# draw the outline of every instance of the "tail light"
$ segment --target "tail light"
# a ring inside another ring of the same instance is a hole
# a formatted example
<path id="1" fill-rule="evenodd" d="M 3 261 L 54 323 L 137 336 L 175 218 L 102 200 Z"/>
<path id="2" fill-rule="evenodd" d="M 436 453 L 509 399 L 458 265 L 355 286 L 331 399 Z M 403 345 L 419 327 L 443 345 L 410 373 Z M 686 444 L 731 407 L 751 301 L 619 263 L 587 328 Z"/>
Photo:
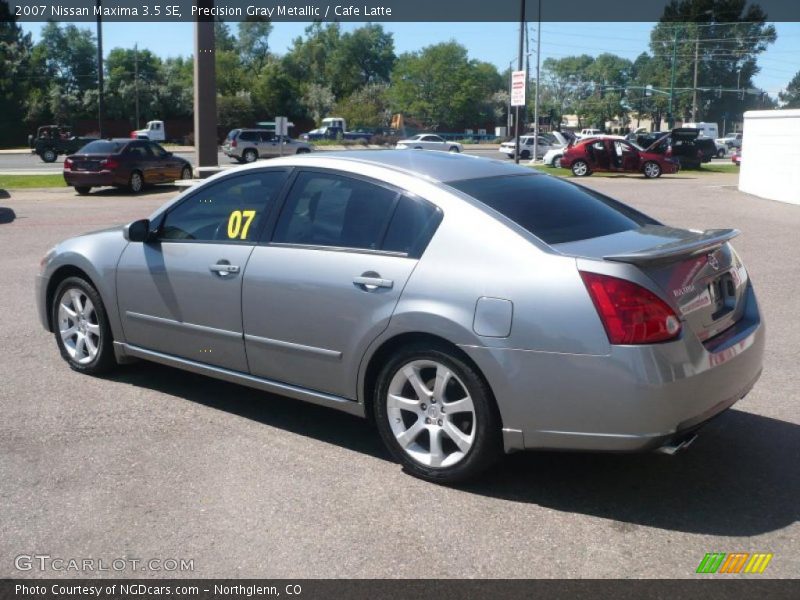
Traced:
<path id="1" fill-rule="evenodd" d="M 237 140 L 235 139 L 233 139 L 230 144 L 230 145 L 232 148 L 236 148 L 237 146 Z"/>
<path id="2" fill-rule="evenodd" d="M 137 138 L 137 130 L 136 132 L 135 130 L 130 132 L 130 138 L 135 139 Z"/>
<path id="3" fill-rule="evenodd" d="M 111 170 L 115 169 L 119 167 L 119 163 L 117 160 L 110 158 L 104 160 L 100 163 L 103 168 L 107 170 Z"/>
<path id="4" fill-rule="evenodd" d="M 69 158 L 66 158 L 63 164 L 63 169 L 66 170 L 71 170 L 73 165 L 73 161 Z"/>
<path id="5" fill-rule="evenodd" d="M 580 273 L 603 324 L 611 344 L 646 344 L 662 342 L 676 338 L 681 330 L 681 325 L 674 311 L 663 301 L 650 291 L 634 283 L 614 277 L 581 271 Z"/>

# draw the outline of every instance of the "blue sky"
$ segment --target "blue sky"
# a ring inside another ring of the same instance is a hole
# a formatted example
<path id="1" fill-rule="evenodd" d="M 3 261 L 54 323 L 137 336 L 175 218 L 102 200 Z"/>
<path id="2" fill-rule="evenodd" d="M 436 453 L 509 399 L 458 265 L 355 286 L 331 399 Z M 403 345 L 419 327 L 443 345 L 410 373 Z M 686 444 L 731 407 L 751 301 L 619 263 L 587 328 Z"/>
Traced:
<path id="1" fill-rule="evenodd" d="M 414 51 L 428 45 L 453 39 L 467 47 L 471 57 L 493 63 L 503 71 L 516 56 L 519 27 L 517 23 L 384 23 L 384 28 L 394 34 L 396 52 Z M 542 59 L 583 53 L 595 55 L 605 52 L 611 52 L 630 59 L 647 50 L 652 23 L 542 23 Z M 147 48 L 163 57 L 192 54 L 193 44 L 193 23 L 105 23 L 103 30 L 104 52 L 118 46 Z M 779 39 L 759 59 L 760 73 L 755 79 L 755 85 L 775 96 L 800 69 L 800 23 L 775 23 Z M 279 22 L 274 24 L 271 40 L 272 51 L 282 54 L 286 51 L 295 37 L 303 34 L 306 23 Z M 35 41 L 42 27 L 42 23 L 24 23 L 23 29 L 33 32 Z M 535 41 L 536 25 L 532 23 L 529 27 L 529 36 Z M 345 30 L 357 27 L 358 23 L 342 24 Z M 535 50 L 535 42 L 531 41 L 531 50 Z M 232 22 L 231 27 L 235 33 L 236 24 Z"/>

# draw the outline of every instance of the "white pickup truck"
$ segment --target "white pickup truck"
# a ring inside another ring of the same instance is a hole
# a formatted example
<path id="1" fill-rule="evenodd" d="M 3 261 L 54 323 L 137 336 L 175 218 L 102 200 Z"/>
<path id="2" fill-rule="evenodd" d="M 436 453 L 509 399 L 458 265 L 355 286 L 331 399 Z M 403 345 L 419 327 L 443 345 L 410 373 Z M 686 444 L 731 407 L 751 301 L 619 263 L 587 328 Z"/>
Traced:
<path id="1" fill-rule="evenodd" d="M 137 139 L 147 139 L 153 141 L 166 141 L 164 122 L 159 120 L 148 121 L 145 128 L 133 131 L 130 137 Z"/>

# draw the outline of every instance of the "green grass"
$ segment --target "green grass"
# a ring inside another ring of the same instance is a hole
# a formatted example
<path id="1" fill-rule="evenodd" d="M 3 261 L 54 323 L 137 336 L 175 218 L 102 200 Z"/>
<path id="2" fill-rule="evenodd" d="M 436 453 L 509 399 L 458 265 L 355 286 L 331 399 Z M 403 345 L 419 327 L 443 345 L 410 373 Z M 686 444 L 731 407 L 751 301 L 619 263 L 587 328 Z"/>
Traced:
<path id="1" fill-rule="evenodd" d="M 62 174 L 55 174 L 7 175 L 0 175 L 0 189 L 15 189 L 38 188 L 67 187 Z"/>
<path id="2" fill-rule="evenodd" d="M 740 167 L 739 167 L 732 163 L 705 163 L 699 171 L 685 171 L 688 172 L 697 172 L 720 173 L 739 173 Z"/>

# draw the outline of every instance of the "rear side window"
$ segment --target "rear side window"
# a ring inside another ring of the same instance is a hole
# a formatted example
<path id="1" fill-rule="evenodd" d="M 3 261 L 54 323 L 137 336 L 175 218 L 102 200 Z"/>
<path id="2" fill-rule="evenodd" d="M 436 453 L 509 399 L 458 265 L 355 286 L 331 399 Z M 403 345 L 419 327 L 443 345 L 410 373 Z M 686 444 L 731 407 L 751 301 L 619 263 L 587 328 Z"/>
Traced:
<path id="1" fill-rule="evenodd" d="M 441 219 L 441 213 L 435 206 L 421 199 L 402 195 L 395 211 L 383 242 L 382 250 L 403 253 L 413 256 L 418 256 L 427 244 Z"/>
<path id="2" fill-rule="evenodd" d="M 79 150 L 79 154 L 115 154 L 120 152 L 127 142 L 119 142 L 103 140 L 98 140 L 89 143 Z"/>
<path id="3" fill-rule="evenodd" d="M 282 243 L 360 249 L 379 250 L 390 219 L 394 211 L 398 196 L 397 192 L 361 180 L 324 173 L 304 172 L 298 175 L 279 218 L 273 238 L 273 242 Z"/>
<path id="4" fill-rule="evenodd" d="M 599 237 L 637 228 L 646 224 L 655 224 L 655 221 L 616 201 L 597 193 L 560 180 L 542 175 L 531 174 L 463 180 L 447 183 L 452 187 L 464 192 L 502 214 L 546 243 L 551 245 Z"/>
<path id="5" fill-rule="evenodd" d="M 244 131 L 239 136 L 239 141 L 245 141 L 254 142 L 259 141 L 260 136 L 259 136 L 258 132 L 250 131 Z"/>

